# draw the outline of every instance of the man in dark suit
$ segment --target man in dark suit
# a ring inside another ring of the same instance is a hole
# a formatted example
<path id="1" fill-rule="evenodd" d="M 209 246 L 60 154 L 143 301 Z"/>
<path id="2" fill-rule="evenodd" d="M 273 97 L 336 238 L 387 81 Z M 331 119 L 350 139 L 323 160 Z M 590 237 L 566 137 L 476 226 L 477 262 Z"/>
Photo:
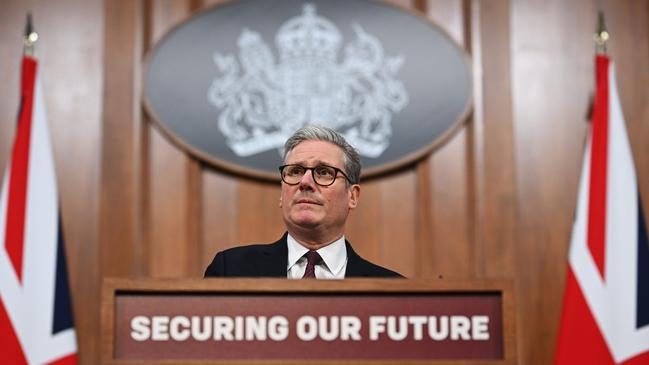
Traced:
<path id="1" fill-rule="evenodd" d="M 282 185 L 280 205 L 287 232 L 276 243 L 236 247 L 218 253 L 205 271 L 205 277 L 270 277 L 340 279 L 347 277 L 402 277 L 398 273 L 371 263 L 356 254 L 344 236 L 344 228 L 349 212 L 358 205 L 360 193 L 360 158 L 356 150 L 338 133 L 328 128 L 317 126 L 306 126 L 295 132 L 285 143 L 284 165 L 280 166 Z"/>

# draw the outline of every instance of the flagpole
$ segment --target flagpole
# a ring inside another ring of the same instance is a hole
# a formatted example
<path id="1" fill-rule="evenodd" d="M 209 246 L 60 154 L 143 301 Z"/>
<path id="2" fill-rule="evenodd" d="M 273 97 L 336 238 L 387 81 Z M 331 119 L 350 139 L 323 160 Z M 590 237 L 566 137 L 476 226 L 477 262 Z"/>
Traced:
<path id="1" fill-rule="evenodd" d="M 600 54 L 604 55 L 607 54 L 607 42 L 610 36 L 606 28 L 603 10 L 598 12 L 598 23 L 596 31 L 594 35 L 595 48 L 596 54 Z"/>
<path id="2" fill-rule="evenodd" d="M 606 27 L 605 22 L 604 13 L 600 10 L 598 13 L 598 21 L 595 33 L 593 34 L 593 38 L 595 45 L 595 55 L 607 55 L 607 41 L 609 40 L 610 36 Z M 589 102 L 588 107 L 586 113 L 586 118 L 587 124 L 591 122 L 594 104 L 594 96 L 592 93 L 589 98 Z"/>
<path id="3" fill-rule="evenodd" d="M 32 57 L 34 54 L 34 46 L 39 37 L 33 26 L 31 13 L 27 13 L 25 30 L 24 34 L 23 51 L 23 56 Z"/>

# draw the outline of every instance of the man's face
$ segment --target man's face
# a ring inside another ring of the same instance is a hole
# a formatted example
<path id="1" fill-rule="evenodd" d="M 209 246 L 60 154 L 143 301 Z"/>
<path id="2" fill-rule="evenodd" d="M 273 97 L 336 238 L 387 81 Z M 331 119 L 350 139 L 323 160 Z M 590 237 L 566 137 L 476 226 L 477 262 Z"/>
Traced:
<path id="1" fill-rule="evenodd" d="M 280 203 L 284 221 L 289 231 L 304 232 L 312 231 L 320 236 L 335 239 L 342 234 L 349 211 L 357 206 L 360 192 L 360 185 L 347 186 L 345 178 L 339 173 L 337 178 L 331 186 L 321 186 L 315 183 L 311 170 L 308 170 L 297 185 L 289 185 L 283 182 Z M 344 155 L 342 149 L 331 143 L 323 141 L 303 141 L 287 154 L 285 164 L 299 164 L 305 167 L 314 167 L 322 164 L 335 167 L 347 173 L 344 168 Z"/>

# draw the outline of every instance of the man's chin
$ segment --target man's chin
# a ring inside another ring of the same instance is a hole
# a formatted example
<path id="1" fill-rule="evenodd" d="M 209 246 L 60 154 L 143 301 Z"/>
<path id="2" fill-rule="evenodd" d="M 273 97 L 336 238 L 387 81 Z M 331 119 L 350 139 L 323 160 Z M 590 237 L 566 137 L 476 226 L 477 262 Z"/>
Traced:
<path id="1" fill-rule="evenodd" d="M 312 229 L 316 228 L 321 224 L 321 220 L 318 218 L 311 216 L 302 216 L 300 217 L 294 217 L 291 222 L 293 225 L 302 229 Z"/>

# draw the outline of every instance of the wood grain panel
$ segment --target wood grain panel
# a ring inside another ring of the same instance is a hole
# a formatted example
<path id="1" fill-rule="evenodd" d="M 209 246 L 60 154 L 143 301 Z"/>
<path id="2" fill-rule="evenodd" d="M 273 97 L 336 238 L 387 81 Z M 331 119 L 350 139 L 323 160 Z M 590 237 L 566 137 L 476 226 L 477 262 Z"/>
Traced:
<path id="1" fill-rule="evenodd" d="M 148 271 L 146 267 L 147 258 L 140 244 L 142 238 L 141 173 L 141 111 L 139 90 L 141 65 L 143 24 L 142 2 L 132 0 L 119 2 L 111 1 L 105 2 L 104 85 L 104 113 L 102 135 L 102 160 L 100 210 L 100 238 L 103 277 L 120 276 L 140 276 Z"/>
<path id="2" fill-rule="evenodd" d="M 187 236 L 191 220 L 196 218 L 189 210 L 189 202 L 194 199 L 194 192 L 189 192 L 190 162 L 187 156 L 170 144 L 156 129 L 152 129 L 149 134 L 150 152 L 149 168 L 150 176 L 149 191 L 149 206 L 150 252 L 148 256 L 150 268 L 150 276 L 155 277 L 184 277 L 188 275 L 190 270 L 191 247 L 197 245 L 197 242 L 191 242 Z"/>
<path id="3" fill-rule="evenodd" d="M 183 277 L 200 275 L 199 258 L 200 243 L 197 233 L 200 227 L 195 223 L 201 219 L 197 215 L 201 210 L 195 205 L 199 204 L 201 190 L 192 186 L 200 181 L 201 170 L 192 159 L 170 141 L 150 123 L 143 127 L 148 131 L 143 137 L 148 148 L 143 151 L 148 162 L 146 191 L 148 204 L 147 208 L 148 230 L 149 263 L 152 277 Z M 152 2 L 150 9 L 150 47 L 154 47 L 161 37 L 174 26 L 189 16 L 191 10 L 189 2 L 163 0 Z"/>
<path id="4" fill-rule="evenodd" d="M 518 213 L 517 267 L 519 315 L 519 328 L 527 332 L 519 338 L 523 363 L 550 363 L 554 352 L 566 267 L 566 259 L 576 201 L 577 188 L 587 125 L 585 118 L 593 85 L 593 48 L 592 35 L 596 22 L 596 9 L 594 2 L 530 1 L 517 1 L 512 7 L 512 66 L 516 152 L 516 167 L 519 192 Z M 542 38 L 535 29 L 546 29 Z"/>
<path id="5" fill-rule="evenodd" d="M 482 257 L 477 258 L 483 262 L 484 272 L 479 273 L 479 277 L 490 278 L 512 277 L 514 273 L 514 239 L 516 220 L 516 194 L 515 177 L 513 165 L 514 155 L 511 89 L 509 40 L 510 36 L 509 22 L 510 14 L 508 1 L 490 1 L 480 3 L 480 13 L 483 72 L 483 120 L 484 146 L 481 153 L 484 166 L 483 189 L 480 193 L 484 201 L 484 210 L 477 213 L 481 215 L 483 234 L 479 245 L 483 246 Z"/>
<path id="6" fill-rule="evenodd" d="M 430 191 L 431 199 L 430 203 L 432 232 L 431 241 L 426 249 L 430 265 L 421 265 L 423 277 L 453 277 L 468 278 L 474 276 L 474 244 L 470 226 L 471 214 L 469 197 L 468 171 L 473 168 L 467 154 L 467 145 L 471 142 L 464 128 L 432 155 L 425 163 L 429 165 L 420 178 Z M 464 15 L 461 1 L 428 1 L 428 13 L 431 19 L 441 26 L 461 47 L 464 43 Z"/>
<path id="7" fill-rule="evenodd" d="M 211 261 L 216 253 L 225 249 L 236 245 L 240 242 L 238 233 L 239 221 L 239 209 L 238 202 L 239 180 L 232 176 L 206 169 L 203 173 L 202 182 L 202 196 L 201 200 L 202 206 L 201 218 L 202 246 L 202 251 L 201 268 L 204 270 Z"/>
<path id="8" fill-rule="evenodd" d="M 239 244 L 272 242 L 278 239 L 285 232 L 285 228 L 282 218 L 279 202 L 281 189 L 279 183 L 269 183 L 253 181 L 253 180 L 244 179 L 239 181 L 239 209 L 238 213 L 239 231 Z"/>
<path id="9" fill-rule="evenodd" d="M 383 178 L 380 184 L 380 199 L 382 206 L 380 212 L 380 223 L 375 229 L 379 229 L 380 234 L 379 255 L 374 261 L 398 272 L 407 277 L 415 277 L 416 264 L 414 265 L 416 257 L 416 222 L 415 215 L 417 204 L 416 188 L 417 180 L 416 171 L 412 168 L 400 173 L 391 175 Z"/>
<path id="10" fill-rule="evenodd" d="M 360 204 L 350 215 L 345 234 L 347 239 L 352 243 L 355 250 L 364 258 L 394 270 L 409 277 L 415 277 L 416 266 L 413 260 L 416 255 L 416 221 L 415 217 L 417 208 L 416 202 L 416 174 L 412 168 L 380 178 L 361 182 Z"/>
<path id="11" fill-rule="evenodd" d="M 380 257 L 379 250 L 379 245 L 381 237 L 380 232 L 376 227 L 380 227 L 381 221 L 380 214 L 382 207 L 380 198 L 381 188 L 380 179 L 367 180 L 369 181 L 361 180 L 361 188 L 360 197 L 358 206 L 350 213 L 346 227 L 345 236 L 352 244 L 356 252 L 364 258 L 372 261 Z"/>
<path id="12" fill-rule="evenodd" d="M 464 25 L 465 21 L 463 11 L 463 0 L 426 0 L 426 13 L 433 21 L 444 29 L 451 37 L 454 41 L 463 46 L 465 37 L 464 32 Z"/>
<path id="13" fill-rule="evenodd" d="M 472 2 L 478 9 L 473 14 L 478 18 L 479 40 L 482 77 L 480 128 L 480 135 L 473 134 L 479 139 L 479 149 L 474 149 L 475 159 L 480 175 L 476 187 L 480 202 L 475 211 L 480 233 L 476 247 L 477 273 L 479 278 L 495 278 L 516 277 L 516 208 L 517 191 L 514 164 L 514 152 L 511 79 L 510 52 L 510 17 L 511 15 L 509 1 L 491 1 L 489 2 Z M 518 311 L 518 328 L 519 340 L 525 332 L 520 324 L 521 312 Z M 516 286 L 519 297 L 524 287 L 519 280 Z"/>
<path id="14" fill-rule="evenodd" d="M 0 60 L 4 71 L 0 75 L 0 121 L 0 167 L 3 172 L 9 159 L 14 138 L 17 114 L 20 101 L 20 73 L 23 39 L 23 34 L 25 22 L 26 6 L 22 1 L 15 0 L 3 3 L 3 10 L 0 14 Z"/>

